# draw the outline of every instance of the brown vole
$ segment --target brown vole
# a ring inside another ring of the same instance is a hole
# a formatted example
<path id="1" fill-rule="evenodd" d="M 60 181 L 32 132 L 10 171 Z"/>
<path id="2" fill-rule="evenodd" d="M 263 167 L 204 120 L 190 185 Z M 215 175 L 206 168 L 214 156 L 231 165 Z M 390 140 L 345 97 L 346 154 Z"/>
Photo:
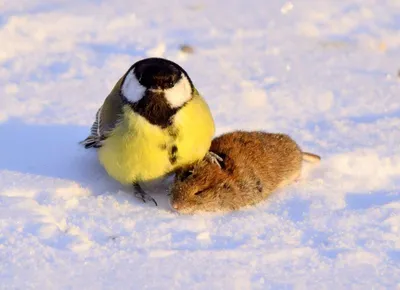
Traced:
<path id="1" fill-rule="evenodd" d="M 210 212 L 236 210 L 243 207 L 259 203 L 277 189 L 289 184 L 300 176 L 303 160 L 311 162 L 318 162 L 320 157 L 314 154 L 302 152 L 298 145 L 288 135 L 267 133 L 256 131 L 252 132 L 237 131 L 221 135 L 213 140 L 210 150 L 224 159 L 220 163 L 220 167 L 214 163 L 203 160 L 192 165 L 178 170 L 171 188 L 170 199 L 171 206 L 178 212 L 190 214 L 203 211 Z"/>

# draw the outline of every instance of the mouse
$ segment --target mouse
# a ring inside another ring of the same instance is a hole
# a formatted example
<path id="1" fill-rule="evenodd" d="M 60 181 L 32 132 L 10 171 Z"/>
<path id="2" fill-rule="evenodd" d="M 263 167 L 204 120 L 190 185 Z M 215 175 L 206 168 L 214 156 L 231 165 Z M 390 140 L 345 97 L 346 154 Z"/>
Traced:
<path id="1" fill-rule="evenodd" d="M 205 159 L 180 168 L 175 171 L 175 177 L 170 188 L 169 199 L 172 209 L 178 213 L 191 214 L 202 212 L 228 212 L 255 205 L 264 200 L 275 191 L 292 183 L 300 177 L 303 161 L 317 163 L 321 160 L 321 156 L 307 152 L 303 152 L 299 146 L 289 135 L 280 133 L 269 133 L 261 131 L 243 131 L 239 130 L 223 134 L 213 139 L 210 150 L 220 157 L 218 165 Z"/>

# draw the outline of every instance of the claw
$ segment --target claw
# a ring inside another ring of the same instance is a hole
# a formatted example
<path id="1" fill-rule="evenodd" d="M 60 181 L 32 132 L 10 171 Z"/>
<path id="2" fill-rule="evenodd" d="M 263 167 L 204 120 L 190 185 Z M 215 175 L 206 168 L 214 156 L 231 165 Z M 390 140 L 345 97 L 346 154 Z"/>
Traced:
<path id="1" fill-rule="evenodd" d="M 136 197 L 140 199 L 145 203 L 147 202 L 145 201 L 152 201 L 157 207 L 157 203 L 153 197 L 152 197 L 143 190 L 139 184 L 135 183 L 134 185 L 135 193 L 135 197 Z"/>
<path id="2" fill-rule="evenodd" d="M 220 156 L 215 153 L 211 151 L 207 152 L 206 156 L 205 156 L 207 160 L 211 163 L 213 163 L 217 165 L 221 168 L 221 166 L 220 162 L 224 161 L 222 160 L 224 159 L 220 157 Z"/>

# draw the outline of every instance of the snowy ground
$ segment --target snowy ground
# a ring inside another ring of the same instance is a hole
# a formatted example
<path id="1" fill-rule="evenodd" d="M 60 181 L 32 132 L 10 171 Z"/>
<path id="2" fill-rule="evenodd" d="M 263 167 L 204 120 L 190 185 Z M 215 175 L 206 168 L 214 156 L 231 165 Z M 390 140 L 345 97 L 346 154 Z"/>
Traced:
<path id="1" fill-rule="evenodd" d="M 7 0 L 0 3 L 0 279 L 0 289 L 400 289 L 400 80 L 400 0 L 297 0 L 292 2 L 255 0 L 217 1 L 149 1 Z M 213 110 L 219 134 L 234 129 L 260 129 L 291 134 L 305 150 L 321 154 L 323 161 L 320 166 L 309 171 L 303 182 L 287 188 L 257 207 L 230 214 L 181 216 L 171 212 L 163 196 L 167 185 L 154 188 L 151 193 L 161 204 L 157 207 L 136 200 L 128 189 L 111 180 L 97 163 L 95 152 L 84 150 L 77 144 L 88 132 L 96 110 L 121 74 L 135 61 L 146 56 L 162 56 L 175 60 L 187 70 Z M 184 43 L 192 45 L 196 52 L 191 55 L 182 55 L 177 48 Z"/>

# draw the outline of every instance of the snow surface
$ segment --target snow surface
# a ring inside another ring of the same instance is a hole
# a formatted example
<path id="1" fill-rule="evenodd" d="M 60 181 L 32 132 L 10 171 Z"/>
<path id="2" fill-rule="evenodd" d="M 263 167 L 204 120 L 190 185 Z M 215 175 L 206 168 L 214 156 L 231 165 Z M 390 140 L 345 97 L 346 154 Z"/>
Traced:
<path id="1" fill-rule="evenodd" d="M 290 2 L 274 0 L 192 1 L 151 1 L 8 0 L 0 2 L 0 141 L 0 289 L 400 289 L 400 77 L 400 0 L 298 0 Z M 148 56 L 162 56 L 176 61 L 185 68 L 209 103 L 215 117 L 218 134 L 236 129 L 260 129 L 291 134 L 304 149 L 321 155 L 323 160 L 320 166 L 306 171 L 303 182 L 286 188 L 261 205 L 235 213 L 186 216 L 171 212 L 165 198 L 168 180 L 150 190 L 161 206 L 146 205 L 134 198 L 130 191 L 109 178 L 97 162 L 95 152 L 85 150 L 77 143 L 87 136 L 96 111 L 117 80 L 136 60 Z M 178 50 L 183 43 L 194 47 L 194 54 L 184 54 Z"/>

